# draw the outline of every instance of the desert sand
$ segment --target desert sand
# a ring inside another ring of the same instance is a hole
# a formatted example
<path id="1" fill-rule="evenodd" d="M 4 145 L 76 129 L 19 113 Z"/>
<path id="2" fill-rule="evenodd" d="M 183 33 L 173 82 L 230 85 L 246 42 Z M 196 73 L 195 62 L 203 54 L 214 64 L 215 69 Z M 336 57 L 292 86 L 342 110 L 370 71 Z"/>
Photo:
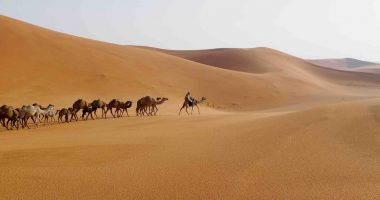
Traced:
<path id="1" fill-rule="evenodd" d="M 147 95 L 168 97 L 169 101 L 159 107 L 158 117 L 136 117 L 132 108 L 130 117 L 101 119 L 43 126 L 37 129 L 14 131 L 0 130 L 0 199 L 376 199 L 380 198 L 380 80 L 377 74 L 343 71 L 323 68 L 296 57 L 268 48 L 244 49 L 217 49 L 194 51 L 174 51 L 143 47 L 117 45 L 95 41 L 59 33 L 5 17 L 0 17 L 0 104 L 8 104 L 16 107 L 37 102 L 43 104 L 51 103 L 59 107 L 69 107 L 78 97 L 89 101 L 99 98 L 106 101 L 116 98 L 135 102 L 140 97 Z M 201 105 L 201 114 L 177 116 L 184 94 L 190 90 L 195 97 L 207 96 L 207 103 Z"/>

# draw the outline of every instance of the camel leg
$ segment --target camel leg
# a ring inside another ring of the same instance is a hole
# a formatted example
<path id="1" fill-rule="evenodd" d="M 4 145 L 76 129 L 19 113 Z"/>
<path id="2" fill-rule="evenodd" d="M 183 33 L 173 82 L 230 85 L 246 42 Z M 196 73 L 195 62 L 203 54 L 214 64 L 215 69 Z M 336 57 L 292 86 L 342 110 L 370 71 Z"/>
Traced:
<path id="1" fill-rule="evenodd" d="M 158 109 L 156 105 L 154 105 L 155 110 L 154 115 L 156 115 L 158 111 Z"/>
<path id="2" fill-rule="evenodd" d="M 38 128 L 40 123 L 41 123 L 40 119 L 37 115 L 35 122 L 36 122 L 37 129 Z M 32 117 L 32 119 L 33 119 L 33 118 Z"/>
<path id="3" fill-rule="evenodd" d="M 24 120 L 25 128 L 26 126 L 29 130 L 30 128 L 28 124 L 29 117 L 25 117 Z"/>
<path id="4" fill-rule="evenodd" d="M 94 113 L 97 119 L 98 119 L 98 117 L 96 113 L 97 109 L 98 108 L 95 108 Z"/>
<path id="5" fill-rule="evenodd" d="M 25 127 L 24 122 L 24 118 L 20 118 L 20 121 L 19 119 L 22 129 L 26 128 Z"/>
<path id="6" fill-rule="evenodd" d="M 19 130 L 20 126 L 19 121 L 17 118 L 14 122 L 16 129 Z"/>
<path id="7" fill-rule="evenodd" d="M 198 114 L 200 114 L 200 110 L 197 104 L 196 106 L 198 110 Z"/>
<path id="8" fill-rule="evenodd" d="M 105 110 L 104 118 L 107 118 L 108 106 L 106 112 Z"/>
<path id="9" fill-rule="evenodd" d="M 191 109 L 191 116 L 193 114 L 194 106 L 191 106 L 192 111 Z"/>
<path id="10" fill-rule="evenodd" d="M 125 109 L 127 116 L 130 117 L 128 111 L 128 109 Z"/>
<path id="11" fill-rule="evenodd" d="M 154 109 L 153 106 L 149 106 L 148 108 L 149 110 L 148 114 L 151 116 L 153 116 Z"/>
<path id="12" fill-rule="evenodd" d="M 7 130 L 12 130 L 12 126 L 11 126 L 11 128 L 9 128 L 9 124 L 11 122 L 11 119 L 8 119 L 6 125 Z M 12 124 L 11 125 L 12 125 Z"/>
<path id="13" fill-rule="evenodd" d="M 111 115 L 115 118 L 116 110 L 114 115 L 112 108 L 109 110 L 111 111 Z"/>
<path id="14" fill-rule="evenodd" d="M 0 121 L 3 127 L 5 128 L 6 127 L 5 124 L 5 120 L 2 118 Z"/>
<path id="15" fill-rule="evenodd" d="M 143 109 L 145 108 L 141 107 L 138 109 L 138 114 L 139 112 L 140 116 L 144 116 L 144 110 Z"/>
<path id="16" fill-rule="evenodd" d="M 18 131 L 18 129 L 16 125 L 16 119 L 11 119 L 11 121 L 10 121 L 12 129 L 13 129 L 14 126 Z"/>
<path id="17" fill-rule="evenodd" d="M 150 108 L 150 115 L 153 116 L 155 111 L 155 105 L 152 105 Z"/>
<path id="18" fill-rule="evenodd" d="M 190 115 L 188 111 L 188 106 L 186 104 L 186 109 L 185 110 L 188 115 Z"/>
<path id="19" fill-rule="evenodd" d="M 186 104 L 185 102 L 181 108 L 180 107 L 179 115 L 180 115 L 182 110 L 185 108 Z"/>
<path id="20" fill-rule="evenodd" d="M 82 113 L 81 119 L 84 120 L 85 120 L 84 115 L 85 117 L 86 111 L 83 110 Z"/>
<path id="21" fill-rule="evenodd" d="M 10 122 L 11 124 L 12 130 L 14 126 L 18 131 L 18 125 L 17 127 L 18 123 L 16 123 L 17 121 L 17 119 L 12 118 Z"/>
<path id="22" fill-rule="evenodd" d="M 71 122 L 73 118 L 77 121 L 77 116 L 76 115 L 77 111 L 75 110 L 73 110 L 72 113 L 70 120 L 70 122 Z"/>
<path id="23" fill-rule="evenodd" d="M 147 106 L 149 107 L 146 107 L 146 114 L 149 116 L 153 115 L 151 113 L 152 108 L 150 107 L 152 106 Z"/>
<path id="24" fill-rule="evenodd" d="M 116 117 L 120 118 L 118 117 L 120 117 L 120 109 L 118 108 L 117 107 L 115 113 Z"/>
<path id="25" fill-rule="evenodd" d="M 147 116 L 151 116 L 152 115 L 151 110 L 151 106 L 147 106 L 149 107 L 146 107 L 145 113 L 146 111 Z M 149 111 L 149 112 L 148 113 L 148 111 Z"/>
<path id="26" fill-rule="evenodd" d="M 74 117 L 75 120 L 74 114 L 75 115 L 73 110 L 71 117 L 70 118 L 70 123 Z"/>
<path id="27" fill-rule="evenodd" d="M 33 116 L 31 118 L 33 122 L 37 128 L 39 127 L 37 123 L 36 122 L 36 121 Z M 37 117 L 38 119 L 38 116 Z"/>
<path id="28" fill-rule="evenodd" d="M 104 118 L 104 114 L 105 110 L 103 106 L 102 111 L 102 118 Z"/>

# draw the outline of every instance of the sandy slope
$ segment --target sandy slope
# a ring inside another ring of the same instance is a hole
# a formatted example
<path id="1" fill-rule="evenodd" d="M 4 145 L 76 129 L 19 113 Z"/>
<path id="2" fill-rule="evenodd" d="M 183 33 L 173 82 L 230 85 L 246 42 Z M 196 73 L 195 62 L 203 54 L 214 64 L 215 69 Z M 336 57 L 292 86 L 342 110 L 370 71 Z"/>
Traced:
<path id="1" fill-rule="evenodd" d="M 379 80 L 377 75 L 324 69 L 308 63 L 301 59 L 268 48 L 250 49 L 228 49 L 193 51 L 170 51 L 109 44 L 66 35 L 47 30 L 5 17 L 0 17 L 0 103 L 19 105 L 36 102 L 68 106 L 77 98 L 109 100 L 115 98 L 136 100 L 143 95 L 166 96 L 171 100 L 160 107 L 160 116 L 152 117 L 110 119 L 46 126 L 34 130 L 11 131 L 0 130 L 0 185 L 0 199 L 272 199 L 375 199 L 379 197 L 380 168 L 378 131 L 380 122 L 379 91 Z M 206 95 L 209 104 L 201 106 L 202 116 L 176 116 L 184 93 L 189 90 L 197 96 Z"/>
<path id="2" fill-rule="evenodd" d="M 71 199 L 75 198 L 88 199 L 251 199 L 376 199 L 380 196 L 379 144 L 380 140 L 378 136 L 380 107 L 377 100 L 319 106 L 312 109 L 305 107 L 300 110 L 291 109 L 280 112 L 260 113 L 212 114 L 196 117 L 163 116 L 152 118 L 130 118 L 101 120 L 46 127 L 32 131 L 22 131 L 1 136 L 0 159 L 0 183 L 7 186 L 0 188 L 0 193 L 3 198 L 16 199 L 42 198 L 51 199 Z"/>
<path id="3" fill-rule="evenodd" d="M 380 81 L 377 76 L 378 75 L 357 73 L 358 72 L 365 72 L 365 70 L 361 70 L 359 69 L 370 62 L 368 62 L 350 59 L 344 60 L 316 60 L 312 62 L 301 59 L 270 48 L 258 48 L 244 49 L 228 48 L 220 49 L 198 50 L 169 50 L 147 47 L 139 47 L 139 48 L 152 50 L 176 56 L 196 62 L 220 68 L 236 71 L 246 72 L 256 74 L 262 74 L 278 76 L 278 75 L 290 77 L 293 79 L 306 79 L 307 82 L 314 82 L 323 83 L 327 80 L 330 84 L 332 83 L 340 85 L 370 85 L 374 86 L 379 85 Z M 331 67 L 336 65 L 339 66 L 343 65 L 347 67 L 347 70 L 343 70 L 338 67 Z M 353 68 L 360 65 L 360 67 L 355 70 L 348 69 L 348 67 Z M 342 88 L 333 88 L 329 87 L 329 89 L 337 89 L 341 92 Z M 322 64 L 320 66 L 316 64 Z"/>

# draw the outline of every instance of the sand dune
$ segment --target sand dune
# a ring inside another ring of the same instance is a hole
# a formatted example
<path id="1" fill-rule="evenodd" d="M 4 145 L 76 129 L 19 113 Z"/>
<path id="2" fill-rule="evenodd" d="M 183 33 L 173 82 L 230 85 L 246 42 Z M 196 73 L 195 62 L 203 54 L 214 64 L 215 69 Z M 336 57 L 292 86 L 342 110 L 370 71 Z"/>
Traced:
<path id="1" fill-rule="evenodd" d="M 349 58 L 346 58 L 342 59 L 326 59 L 312 60 L 308 60 L 309 62 L 319 66 L 335 69 L 342 70 L 347 70 L 359 68 L 374 65 L 378 65 L 377 63 L 369 62 L 355 59 Z"/>
<path id="2" fill-rule="evenodd" d="M 361 72 L 376 74 L 380 74 L 380 65 L 368 65 L 370 66 L 366 66 L 355 69 L 352 71 Z"/>
<path id="3" fill-rule="evenodd" d="M 330 69 L 333 69 L 341 71 L 355 72 L 359 72 L 373 74 L 379 74 L 380 72 L 380 64 L 364 61 L 348 58 L 344 59 L 329 59 L 313 60 L 309 60 L 310 63 L 323 67 Z M 359 75 L 362 76 L 367 76 L 365 75 Z"/>
<path id="4" fill-rule="evenodd" d="M 231 48 L 203 50 L 179 50 L 169 50 L 147 47 L 140 47 L 140 48 L 153 50 L 176 56 L 207 65 L 230 70 L 259 74 L 272 74 L 276 73 L 275 76 L 281 75 L 290 77 L 293 79 L 306 79 L 305 82 L 315 82 L 322 83 L 326 81 L 330 83 L 341 85 L 352 85 L 361 84 L 376 86 L 380 83 L 378 77 L 374 75 L 357 73 L 355 72 L 365 72 L 364 68 L 364 64 L 370 64 L 367 62 L 351 59 L 343 60 L 315 60 L 315 64 L 273 49 L 267 48 L 235 49 Z M 364 70 L 359 70 L 361 67 L 354 68 L 358 70 L 344 70 L 338 68 L 340 67 L 327 67 L 325 65 L 320 66 L 317 64 L 327 63 L 327 66 L 330 66 L 329 62 L 339 65 L 341 63 L 353 68 L 362 64 Z"/>
<path id="5" fill-rule="evenodd" d="M 160 106 L 159 116 L 103 119 L 45 126 L 38 129 L 15 131 L 0 130 L 0 184 L 0 198 L 5 199 L 273 199 L 376 199 L 379 195 L 379 138 L 377 134 L 380 124 L 379 88 L 380 84 L 378 75 L 358 72 L 346 72 L 322 68 L 290 55 L 269 48 L 243 49 L 222 49 L 191 51 L 173 51 L 144 47 L 125 46 L 100 42 L 59 33 L 5 17 L 0 17 L 0 103 L 17 106 L 38 102 L 42 104 L 54 103 L 58 106 L 69 106 L 77 98 L 109 100 L 115 98 L 135 101 L 140 97 L 146 95 L 169 97 L 169 101 Z M 177 115 L 183 96 L 189 90 L 197 97 L 206 96 L 209 104 L 201 105 L 202 115 L 184 116 Z"/>

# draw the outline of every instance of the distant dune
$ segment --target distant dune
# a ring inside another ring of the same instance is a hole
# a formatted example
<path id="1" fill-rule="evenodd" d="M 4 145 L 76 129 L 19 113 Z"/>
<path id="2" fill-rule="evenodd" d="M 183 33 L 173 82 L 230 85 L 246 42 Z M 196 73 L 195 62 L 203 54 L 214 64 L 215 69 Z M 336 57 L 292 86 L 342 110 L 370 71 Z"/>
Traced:
<path id="1" fill-rule="evenodd" d="M 377 76 L 369 74 L 356 73 L 356 71 L 346 70 L 340 70 L 337 68 L 330 68 L 317 65 L 304 60 L 276 50 L 268 48 L 235 49 L 231 48 L 203 50 L 169 50 L 147 47 L 140 47 L 138 48 L 149 49 L 187 59 L 196 62 L 220 68 L 236 71 L 246 72 L 256 74 L 276 74 L 276 76 L 281 75 L 289 75 L 297 79 L 307 79 L 307 82 L 314 82 L 312 81 L 321 83 L 326 82 L 341 85 L 363 84 L 368 85 L 376 85 L 380 83 Z M 313 75 L 313 79 L 309 78 Z M 300 73 L 302 70 L 302 76 Z"/>
<path id="2" fill-rule="evenodd" d="M 16 107 L 37 102 L 44 105 L 51 103 L 59 108 L 71 106 L 76 99 L 81 98 L 88 100 L 101 99 L 108 102 L 112 98 L 134 101 L 129 117 L 92 120 L 42 126 L 30 130 L 8 131 L 0 130 L 0 199 L 220 199 L 378 199 L 380 192 L 378 185 L 380 181 L 380 136 L 380 79 L 376 68 L 359 61 L 324 61 L 332 67 L 321 67 L 321 62 L 312 64 L 302 59 L 268 48 L 238 49 L 219 49 L 184 51 L 166 50 L 149 47 L 126 46 L 106 43 L 68 35 L 49 30 L 6 17 L 0 15 L 0 103 L 12 105 Z M 169 97 L 169 101 L 159 107 L 158 116 L 136 117 L 134 111 L 136 100 L 145 95 Z M 207 96 L 206 104 L 200 105 L 201 115 L 195 109 L 193 115 L 177 116 L 184 96 L 189 90 L 197 98 Z M 372 70 L 371 73 L 340 69 L 340 65 L 352 69 Z"/>
<path id="3" fill-rule="evenodd" d="M 330 68 L 343 70 L 346 69 L 354 69 L 369 66 L 378 65 L 380 64 L 365 61 L 349 58 L 346 58 L 342 59 L 329 59 L 311 60 L 307 60 L 310 62 L 316 65 L 325 67 Z"/>

